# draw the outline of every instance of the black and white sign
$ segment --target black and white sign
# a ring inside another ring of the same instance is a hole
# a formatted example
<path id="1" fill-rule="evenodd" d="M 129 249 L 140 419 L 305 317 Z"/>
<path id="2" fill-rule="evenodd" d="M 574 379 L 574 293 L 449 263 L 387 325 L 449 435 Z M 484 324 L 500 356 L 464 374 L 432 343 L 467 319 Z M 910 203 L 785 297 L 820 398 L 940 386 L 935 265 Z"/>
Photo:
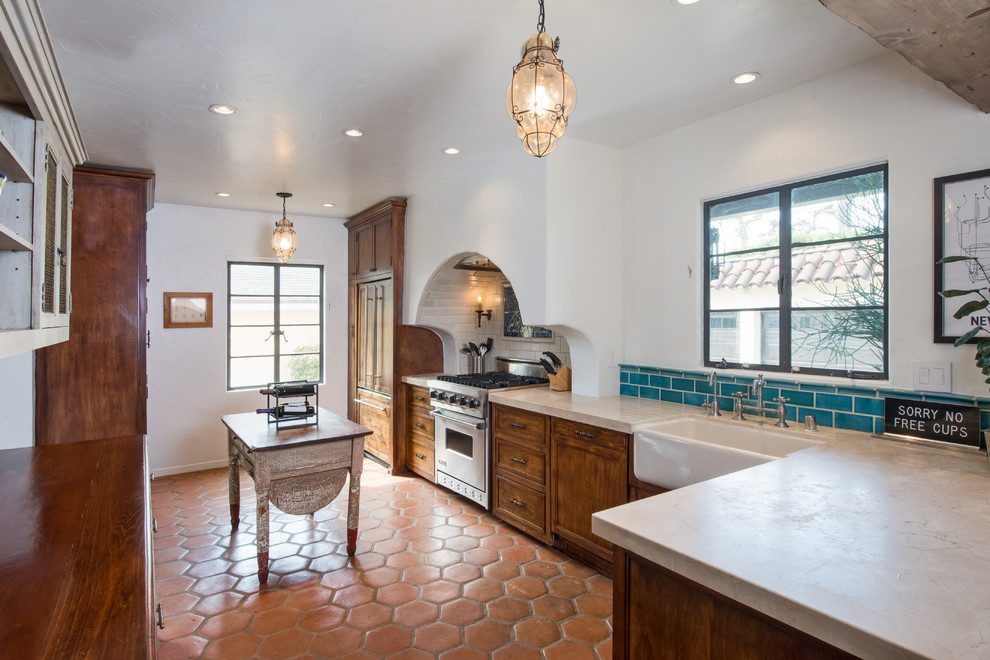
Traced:
<path id="1" fill-rule="evenodd" d="M 965 446 L 980 447 L 980 412 L 978 407 L 957 405 L 937 402 L 893 398 L 887 397 L 885 401 L 885 425 L 884 432 L 898 435 L 942 441 Z"/>

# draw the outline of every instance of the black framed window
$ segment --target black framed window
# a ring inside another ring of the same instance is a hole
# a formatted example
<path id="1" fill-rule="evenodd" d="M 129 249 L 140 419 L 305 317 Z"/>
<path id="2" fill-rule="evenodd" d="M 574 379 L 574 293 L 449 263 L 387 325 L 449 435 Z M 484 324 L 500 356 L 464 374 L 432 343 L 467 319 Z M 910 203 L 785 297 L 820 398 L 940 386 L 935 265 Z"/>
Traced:
<path id="1" fill-rule="evenodd" d="M 886 378 L 888 370 L 887 280 L 888 170 L 885 164 L 709 201 L 704 204 L 705 259 L 704 318 L 704 364 L 721 366 L 723 358 L 730 367 L 868 378 Z"/>
<path id="2" fill-rule="evenodd" d="M 323 381 L 323 294 L 323 266 L 316 265 L 228 262 L 228 335 L 227 390 L 258 388 L 272 382 L 296 380 Z"/>

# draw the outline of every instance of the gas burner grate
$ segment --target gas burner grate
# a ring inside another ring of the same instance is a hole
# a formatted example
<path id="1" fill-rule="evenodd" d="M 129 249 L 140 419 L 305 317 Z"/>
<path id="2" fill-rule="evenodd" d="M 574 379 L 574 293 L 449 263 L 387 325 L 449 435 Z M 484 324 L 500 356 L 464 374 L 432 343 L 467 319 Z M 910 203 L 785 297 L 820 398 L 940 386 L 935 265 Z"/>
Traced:
<path id="1" fill-rule="evenodd" d="M 437 380 L 484 389 L 497 389 L 547 384 L 550 380 L 545 377 L 524 376 L 505 372 L 490 372 L 481 374 L 449 375 L 440 375 Z"/>

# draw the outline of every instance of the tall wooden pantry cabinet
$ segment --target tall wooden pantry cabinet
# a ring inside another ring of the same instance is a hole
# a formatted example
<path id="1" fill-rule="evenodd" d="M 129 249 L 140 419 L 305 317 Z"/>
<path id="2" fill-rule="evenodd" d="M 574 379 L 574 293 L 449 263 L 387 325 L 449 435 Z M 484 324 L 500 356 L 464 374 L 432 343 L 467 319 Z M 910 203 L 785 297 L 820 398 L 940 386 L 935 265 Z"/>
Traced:
<path id="1" fill-rule="evenodd" d="M 440 371 L 443 363 L 442 344 L 438 336 L 428 329 L 401 325 L 403 292 L 405 218 L 406 200 L 397 198 L 387 200 L 352 217 L 346 224 L 349 234 L 349 329 L 348 408 L 349 418 L 371 429 L 374 434 L 365 438 L 365 451 L 394 471 L 405 471 L 406 445 L 404 440 L 406 391 L 401 382 L 402 375 Z"/>

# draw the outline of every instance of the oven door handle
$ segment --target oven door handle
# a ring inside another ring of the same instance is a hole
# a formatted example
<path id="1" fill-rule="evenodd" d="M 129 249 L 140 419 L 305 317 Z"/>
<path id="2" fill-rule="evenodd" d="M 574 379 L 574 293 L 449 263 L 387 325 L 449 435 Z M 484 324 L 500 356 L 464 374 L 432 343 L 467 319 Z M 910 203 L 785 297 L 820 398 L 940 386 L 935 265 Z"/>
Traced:
<path id="1" fill-rule="evenodd" d="M 442 411 L 438 410 L 432 410 L 429 414 L 436 417 L 439 417 L 446 421 L 456 423 L 473 428 L 476 430 L 482 430 L 484 427 L 484 423 L 472 423 L 444 415 Z"/>

